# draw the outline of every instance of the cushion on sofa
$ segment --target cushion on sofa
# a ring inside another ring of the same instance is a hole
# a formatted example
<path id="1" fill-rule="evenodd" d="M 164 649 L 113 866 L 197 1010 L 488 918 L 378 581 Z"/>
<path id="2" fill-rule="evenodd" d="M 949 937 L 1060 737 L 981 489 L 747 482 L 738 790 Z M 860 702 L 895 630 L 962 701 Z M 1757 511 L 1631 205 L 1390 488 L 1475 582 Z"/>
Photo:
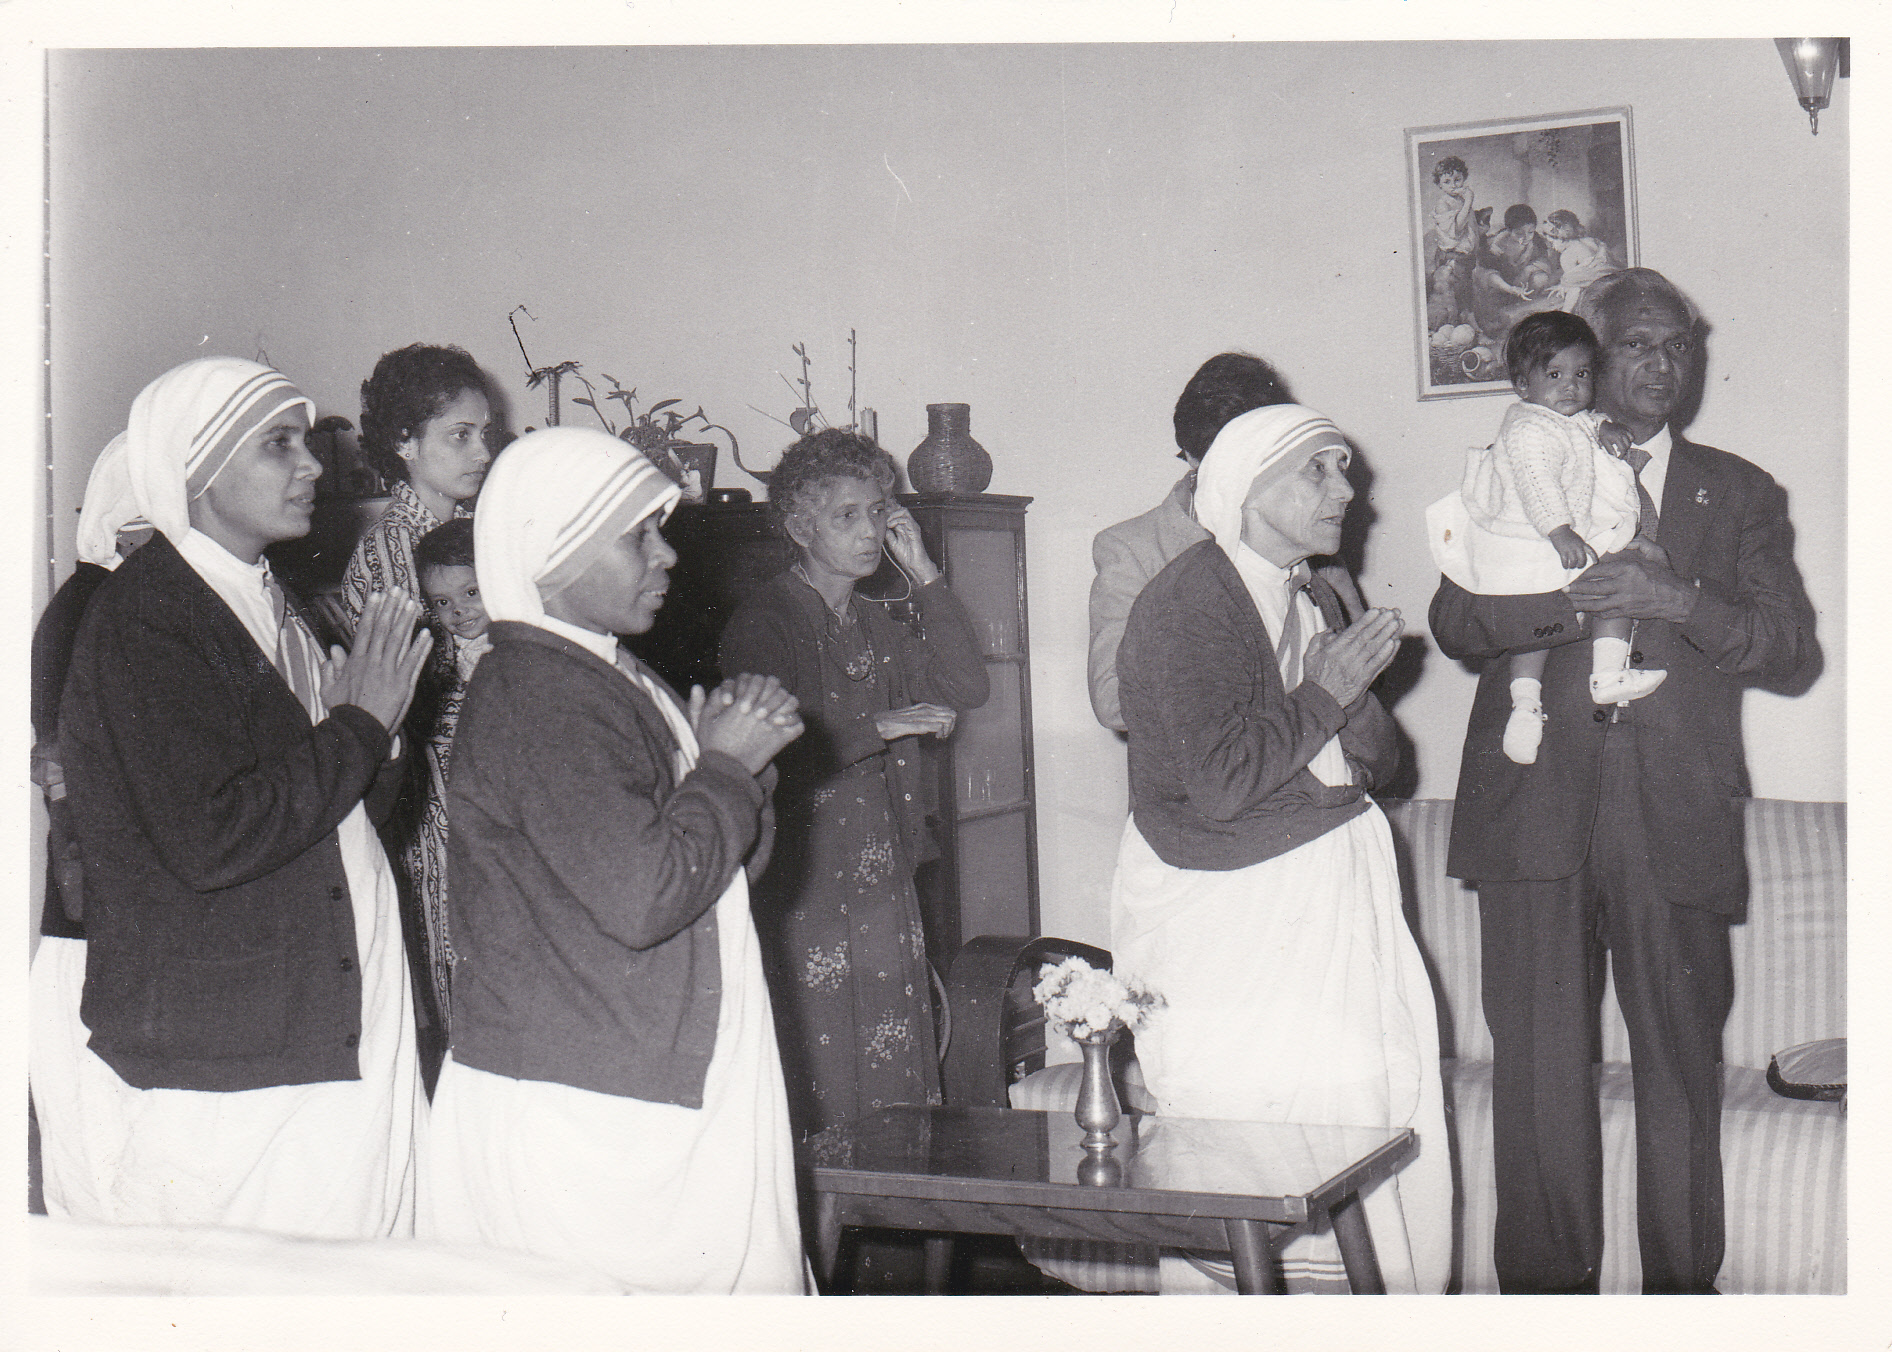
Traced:
<path id="1" fill-rule="evenodd" d="M 1018 1241 L 1025 1256 L 1043 1272 L 1078 1289 L 1098 1293 L 1157 1293 L 1161 1290 L 1157 1245 L 1021 1236 Z M 1050 1065 L 1011 1084 L 1008 1095 L 1011 1108 L 1074 1112 L 1084 1070 L 1081 1061 Z M 1143 1085 L 1140 1070 L 1133 1061 L 1125 1069 L 1124 1080 L 1118 1084 L 1120 1100 L 1127 1106 L 1152 1114 L 1157 1107 Z"/>
<path id="2" fill-rule="evenodd" d="M 1737 997 L 1724 1034 L 1724 1059 L 1730 1064 L 1764 1070 L 1774 1053 L 1785 1047 L 1846 1034 L 1846 804 L 1754 799 L 1748 804 L 1746 838 L 1751 883 L 1748 920 L 1732 929 Z"/>
<path id="3" fill-rule="evenodd" d="M 1722 1139 L 1727 1251 L 1716 1287 L 1729 1294 L 1842 1293 L 1846 1290 L 1844 1116 L 1836 1103 L 1784 1100 L 1767 1089 L 1764 1072 L 1732 1066 L 1724 1070 Z M 1493 1255 L 1495 1184 L 1491 1112 L 1492 1066 L 1489 1061 L 1444 1062 L 1457 1167 L 1455 1273 L 1464 1294 L 1495 1294 L 1498 1288 Z M 1599 1066 L 1602 1138 L 1605 1159 L 1604 1260 L 1599 1284 L 1604 1295 L 1639 1292 L 1641 1277 L 1635 1208 L 1633 1079 L 1629 1065 Z"/>
<path id="4" fill-rule="evenodd" d="M 1436 997 L 1442 1057 L 1489 1061 L 1494 1053 L 1482 1012 L 1480 945 L 1476 892 L 1467 884 L 1447 876 L 1445 870 L 1453 805 L 1452 800 L 1389 800 L 1381 804 L 1393 828 L 1407 915 L 1427 962 Z"/>
<path id="5" fill-rule="evenodd" d="M 1845 804 L 1748 799 L 1744 818 L 1750 881 L 1748 919 L 1729 930 L 1735 983 L 1734 1001 L 1723 1037 L 1726 1063 L 1763 1070 L 1782 1047 L 1845 1034 Z M 1383 804 L 1399 848 L 1403 887 L 1438 994 L 1442 1056 L 1471 1060 L 1490 1060 L 1493 1048 L 1482 1015 L 1476 890 L 1444 874 L 1452 807 L 1450 800 L 1393 800 Z M 1603 1061 L 1630 1060 L 1626 1030 L 1612 988 L 1606 988 L 1602 1017 Z"/>

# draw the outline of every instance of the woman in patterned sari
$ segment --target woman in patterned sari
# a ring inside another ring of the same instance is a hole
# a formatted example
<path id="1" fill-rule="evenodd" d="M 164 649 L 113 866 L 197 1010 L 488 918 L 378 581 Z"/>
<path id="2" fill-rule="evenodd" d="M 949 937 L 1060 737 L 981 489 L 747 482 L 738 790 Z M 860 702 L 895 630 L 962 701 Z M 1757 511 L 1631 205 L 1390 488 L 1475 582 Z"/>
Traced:
<path id="1" fill-rule="evenodd" d="M 383 516 L 358 542 L 343 579 L 342 598 L 352 626 L 372 593 L 400 589 L 415 597 L 422 595 L 412 553 L 419 539 L 449 519 L 469 516 L 491 460 L 487 442 L 490 412 L 484 376 L 469 354 L 459 348 L 415 344 L 384 354 L 361 388 L 361 451 L 391 487 L 391 503 Z M 382 834 L 403 875 L 408 947 L 417 968 L 423 1019 L 422 1058 L 430 1088 L 447 1038 L 452 954 L 446 930 L 446 756 L 458 710 L 451 636 L 441 629 L 406 725 L 419 754 L 412 758 L 410 786 Z"/>
<path id="2" fill-rule="evenodd" d="M 912 515 L 890 495 L 896 473 L 891 458 L 868 438 L 828 428 L 791 445 L 770 478 L 771 508 L 798 552 L 797 562 L 745 601 L 728 623 L 721 645 L 722 670 L 777 676 L 799 701 L 807 733 L 778 758 L 777 834 L 771 866 L 756 887 L 757 909 L 795 1126 L 805 1136 L 887 1104 L 939 1102 L 939 1080 L 928 962 L 913 876 L 929 851 L 919 737 L 951 735 L 958 713 L 985 703 L 989 685 L 967 613 L 927 553 Z M 855 584 L 875 572 L 884 546 L 909 579 L 921 633 L 916 633 L 855 592 Z"/>

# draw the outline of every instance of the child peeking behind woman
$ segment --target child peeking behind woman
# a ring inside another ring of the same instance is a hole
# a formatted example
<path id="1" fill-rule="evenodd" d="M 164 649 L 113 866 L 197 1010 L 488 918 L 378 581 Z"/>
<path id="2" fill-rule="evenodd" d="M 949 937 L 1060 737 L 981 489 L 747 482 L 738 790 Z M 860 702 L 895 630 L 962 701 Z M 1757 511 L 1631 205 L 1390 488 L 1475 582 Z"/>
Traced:
<path id="1" fill-rule="evenodd" d="M 474 563 L 474 532 L 471 518 L 458 518 L 428 532 L 417 544 L 413 555 L 425 609 L 431 621 L 449 635 L 461 693 L 482 655 L 492 647 L 488 634 L 490 621 L 481 598 Z"/>

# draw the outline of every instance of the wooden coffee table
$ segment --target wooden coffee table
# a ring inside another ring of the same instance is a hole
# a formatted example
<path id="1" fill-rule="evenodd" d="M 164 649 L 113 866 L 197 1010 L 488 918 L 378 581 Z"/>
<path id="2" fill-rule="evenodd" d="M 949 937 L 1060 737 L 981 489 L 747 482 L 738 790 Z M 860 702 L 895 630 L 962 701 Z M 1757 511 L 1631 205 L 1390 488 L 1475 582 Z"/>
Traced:
<path id="1" fill-rule="evenodd" d="M 834 1291 L 852 1275 L 835 1271 L 843 1228 L 858 1226 L 1139 1242 L 1232 1253 L 1240 1293 L 1278 1294 L 1271 1247 L 1287 1230 L 1324 1214 L 1330 1217 L 1353 1292 L 1379 1294 L 1385 1289 L 1358 1194 L 1401 1167 L 1416 1143 L 1412 1130 L 1220 1121 L 1127 1114 L 1113 1134 L 1119 1145 L 1100 1159 L 1085 1152 L 1073 1114 L 1005 1109 L 898 1106 L 831 1129 L 808 1143 L 807 1156 L 817 1201 L 817 1257 L 826 1289 Z"/>

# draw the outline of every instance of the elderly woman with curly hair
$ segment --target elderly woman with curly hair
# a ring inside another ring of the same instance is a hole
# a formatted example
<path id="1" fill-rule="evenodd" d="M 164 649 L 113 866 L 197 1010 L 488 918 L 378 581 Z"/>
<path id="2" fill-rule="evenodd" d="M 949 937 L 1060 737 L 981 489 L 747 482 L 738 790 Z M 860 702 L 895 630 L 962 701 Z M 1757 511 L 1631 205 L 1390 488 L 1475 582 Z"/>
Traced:
<path id="1" fill-rule="evenodd" d="M 418 540 L 447 520 L 470 516 L 491 459 L 487 438 L 490 416 L 486 379 L 472 357 L 461 348 L 415 344 L 384 354 L 361 387 L 361 448 L 366 459 L 391 485 L 391 503 L 382 517 L 358 542 L 343 578 L 342 599 L 352 624 L 357 623 L 371 594 L 399 590 L 419 599 L 421 592 L 412 554 Z M 423 1038 L 423 1060 L 431 1084 L 448 1026 L 451 950 L 446 931 L 446 748 L 457 715 L 450 634 L 436 634 L 435 663 L 424 676 L 406 726 L 417 749 L 410 788 L 383 835 L 399 861 L 406 885 L 410 951 L 418 964 L 424 956 L 423 1017 L 430 1026 Z"/>
<path id="2" fill-rule="evenodd" d="M 808 1135 L 887 1104 L 939 1102 L 939 1081 L 928 963 L 913 876 L 929 854 L 919 737 L 949 737 L 959 713 L 985 703 L 989 684 L 966 610 L 926 551 L 916 521 L 891 493 L 896 473 L 890 457 L 866 436 L 827 428 L 792 444 L 770 477 L 771 507 L 798 554 L 796 562 L 749 597 L 732 616 L 721 641 L 723 670 L 775 676 L 799 701 L 807 733 L 778 758 L 777 835 L 771 864 L 757 887 L 757 906 L 792 1111 L 799 1131 Z M 912 630 L 854 591 L 856 583 L 875 572 L 884 546 L 908 578 L 919 624 Z"/>

